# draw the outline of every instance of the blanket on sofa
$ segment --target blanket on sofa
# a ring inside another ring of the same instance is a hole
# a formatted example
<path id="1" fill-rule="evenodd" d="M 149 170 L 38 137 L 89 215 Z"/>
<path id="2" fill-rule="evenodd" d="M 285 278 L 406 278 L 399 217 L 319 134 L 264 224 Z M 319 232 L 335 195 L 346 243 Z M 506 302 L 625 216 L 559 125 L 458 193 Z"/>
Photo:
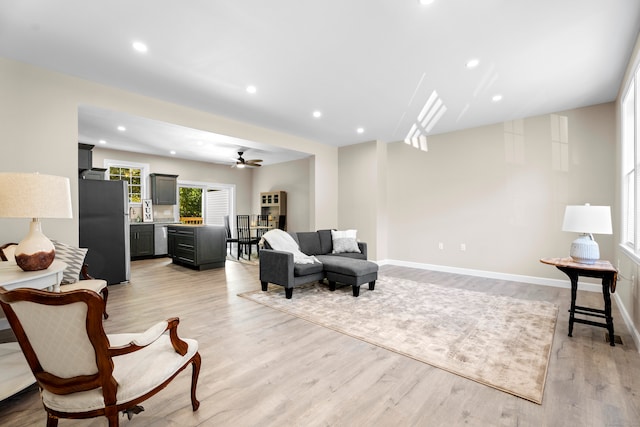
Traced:
<path id="1" fill-rule="evenodd" d="M 311 264 L 316 262 L 320 262 L 316 257 L 307 255 L 301 252 L 298 245 L 291 235 L 279 229 L 274 229 L 269 231 L 262 236 L 262 239 L 267 241 L 272 249 L 292 253 L 293 255 L 295 264 Z"/>

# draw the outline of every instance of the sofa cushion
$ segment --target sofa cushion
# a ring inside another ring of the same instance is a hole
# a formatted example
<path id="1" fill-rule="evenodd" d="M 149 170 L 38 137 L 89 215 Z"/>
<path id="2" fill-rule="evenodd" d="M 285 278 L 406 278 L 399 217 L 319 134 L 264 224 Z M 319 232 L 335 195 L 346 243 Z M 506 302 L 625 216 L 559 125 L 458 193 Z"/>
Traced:
<path id="1" fill-rule="evenodd" d="M 300 250 L 304 253 L 308 255 L 315 255 L 322 254 L 322 251 L 319 234 L 316 232 L 297 232 L 297 239 L 299 244 Z"/>
<path id="2" fill-rule="evenodd" d="M 325 272 L 332 272 L 350 276 L 363 276 L 378 271 L 378 264 L 365 260 L 360 260 L 351 258 L 341 257 L 333 255 L 319 255 L 318 259 L 323 263 Z"/>
<path id="3" fill-rule="evenodd" d="M 347 230 L 343 231 L 331 230 L 332 237 L 332 241 L 333 247 L 332 253 L 336 254 L 343 253 L 359 253 L 360 251 L 357 242 L 357 230 Z"/>
<path id="4" fill-rule="evenodd" d="M 322 254 L 329 254 L 333 251 L 332 236 L 332 229 L 325 229 L 323 230 L 318 230 L 318 234 L 320 239 Z"/>
<path id="5" fill-rule="evenodd" d="M 294 264 L 294 276 L 297 277 L 304 276 L 316 273 L 322 272 L 324 267 L 322 263 L 314 263 L 312 264 Z"/>

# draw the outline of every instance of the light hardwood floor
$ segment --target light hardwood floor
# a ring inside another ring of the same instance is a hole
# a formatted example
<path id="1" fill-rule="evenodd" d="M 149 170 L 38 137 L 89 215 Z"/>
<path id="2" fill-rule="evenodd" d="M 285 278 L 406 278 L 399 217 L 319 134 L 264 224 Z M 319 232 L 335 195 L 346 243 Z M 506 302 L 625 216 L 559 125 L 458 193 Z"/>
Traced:
<path id="1" fill-rule="evenodd" d="M 108 333 L 144 330 L 158 320 L 172 316 L 180 316 L 179 335 L 199 340 L 202 363 L 198 392 L 201 405 L 197 412 L 192 412 L 189 397 L 190 374 L 185 371 L 164 390 L 143 404 L 146 410 L 132 419 L 121 418 L 122 426 L 626 426 L 640 426 L 640 356 L 614 303 L 615 335 L 620 335 L 625 345 L 611 347 L 604 341 L 604 329 L 576 323 L 573 338 L 567 337 L 569 290 L 398 267 L 381 267 L 381 274 L 520 298 L 556 302 L 560 307 L 542 406 L 538 405 L 280 312 L 239 297 L 238 293 L 259 288 L 257 266 L 228 260 L 226 268 L 199 272 L 173 265 L 166 258 L 133 262 L 131 284 L 110 286 L 109 317 L 104 324 Z M 35 386 L 0 403 L 0 426 L 44 426 L 46 417 Z M 60 420 L 59 426 L 107 426 L 104 417 L 91 420 Z M 579 292 L 580 304 L 598 307 L 602 304 L 602 294 Z M 336 290 L 336 298 L 352 298 L 350 287 Z"/>

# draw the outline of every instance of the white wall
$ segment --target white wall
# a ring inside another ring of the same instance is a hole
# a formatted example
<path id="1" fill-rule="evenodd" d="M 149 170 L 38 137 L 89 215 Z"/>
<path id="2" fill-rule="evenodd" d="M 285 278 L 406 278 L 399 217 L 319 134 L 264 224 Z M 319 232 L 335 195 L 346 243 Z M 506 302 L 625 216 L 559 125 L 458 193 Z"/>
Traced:
<path id="1" fill-rule="evenodd" d="M 572 204 L 610 205 L 615 210 L 615 134 L 614 105 L 610 103 L 524 119 L 518 123 L 503 123 L 429 137 L 428 152 L 419 151 L 403 143 L 395 143 L 388 146 L 389 211 L 388 258 L 396 260 L 530 276 L 566 279 L 558 270 L 538 262 L 540 258 L 568 256 L 570 244 L 576 235 L 561 231 L 565 205 Z M 566 116 L 568 157 L 564 169 L 554 152 L 552 125 L 555 118 Z M 603 259 L 613 259 L 613 236 L 596 236 Z M 513 138 L 513 125 L 521 129 L 520 136 Z M 460 249 L 461 244 L 466 244 L 466 252 Z"/>
<path id="2" fill-rule="evenodd" d="M 337 229 L 358 229 L 358 239 L 367 243 L 368 257 L 374 260 L 381 260 L 386 258 L 386 235 L 387 223 L 386 212 L 387 182 L 386 171 L 387 157 L 386 152 L 387 144 L 376 141 L 341 147 L 339 151 L 339 221 Z"/>
<path id="3" fill-rule="evenodd" d="M 312 230 L 310 222 L 309 208 L 311 204 L 310 185 L 311 164 L 314 158 L 309 158 L 253 169 L 252 182 L 252 199 L 251 210 L 245 211 L 247 213 L 260 213 L 260 200 L 259 196 L 261 192 L 282 191 L 287 192 L 287 216 L 286 220 L 287 230 L 296 231 L 307 231 Z"/>

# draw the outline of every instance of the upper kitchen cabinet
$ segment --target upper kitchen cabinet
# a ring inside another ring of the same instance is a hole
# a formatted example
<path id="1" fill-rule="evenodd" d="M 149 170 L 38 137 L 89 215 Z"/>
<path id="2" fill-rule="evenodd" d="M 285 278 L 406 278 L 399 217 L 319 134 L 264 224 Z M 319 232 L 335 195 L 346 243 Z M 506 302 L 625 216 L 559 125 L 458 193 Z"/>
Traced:
<path id="1" fill-rule="evenodd" d="M 159 174 L 155 173 L 150 174 L 152 201 L 153 205 L 177 205 L 177 179 L 178 175 Z"/>
<path id="2" fill-rule="evenodd" d="M 78 165 L 79 171 L 89 170 L 92 169 L 92 150 L 94 147 L 94 145 L 82 143 L 78 143 Z"/>

